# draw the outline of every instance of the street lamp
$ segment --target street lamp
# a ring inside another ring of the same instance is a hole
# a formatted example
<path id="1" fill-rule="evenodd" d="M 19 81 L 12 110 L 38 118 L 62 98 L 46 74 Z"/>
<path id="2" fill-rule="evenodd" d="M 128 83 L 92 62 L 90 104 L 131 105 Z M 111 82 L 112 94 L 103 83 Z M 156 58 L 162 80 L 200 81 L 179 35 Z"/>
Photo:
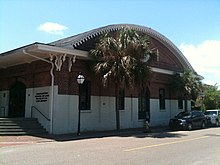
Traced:
<path id="1" fill-rule="evenodd" d="M 81 86 L 83 83 L 85 79 L 85 77 L 81 74 L 83 73 L 79 73 L 78 78 L 77 76 L 77 81 L 79 88 L 79 96 L 78 111 L 78 129 L 77 134 L 79 137 L 80 133 L 80 118 L 81 120 L 80 113 L 81 115 L 80 104 L 81 104 L 80 101 L 80 94 Z"/>

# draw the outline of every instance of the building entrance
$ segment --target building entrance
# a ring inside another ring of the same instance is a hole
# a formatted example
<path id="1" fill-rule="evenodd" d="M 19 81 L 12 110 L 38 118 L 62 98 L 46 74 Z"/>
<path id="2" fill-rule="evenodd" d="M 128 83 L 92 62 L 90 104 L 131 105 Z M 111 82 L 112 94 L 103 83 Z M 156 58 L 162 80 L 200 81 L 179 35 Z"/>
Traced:
<path id="1" fill-rule="evenodd" d="M 26 87 L 23 83 L 19 82 L 17 82 L 10 88 L 9 99 L 9 110 L 8 117 L 24 117 L 25 115 L 25 103 L 26 91 Z"/>

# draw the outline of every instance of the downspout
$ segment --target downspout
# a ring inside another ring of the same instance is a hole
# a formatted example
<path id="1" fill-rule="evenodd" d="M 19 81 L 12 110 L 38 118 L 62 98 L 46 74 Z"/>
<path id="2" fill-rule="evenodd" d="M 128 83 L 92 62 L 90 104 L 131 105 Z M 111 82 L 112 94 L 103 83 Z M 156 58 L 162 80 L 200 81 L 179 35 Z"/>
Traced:
<path id="1" fill-rule="evenodd" d="M 25 51 L 27 50 L 23 49 L 23 53 L 27 55 L 37 59 L 51 64 L 50 74 L 51 76 L 51 94 L 50 109 L 50 128 L 49 133 L 52 134 L 53 132 L 53 114 L 54 98 L 54 76 L 53 72 L 54 68 L 54 63 L 50 61 L 40 57 L 38 57 L 34 55 L 27 52 Z"/>

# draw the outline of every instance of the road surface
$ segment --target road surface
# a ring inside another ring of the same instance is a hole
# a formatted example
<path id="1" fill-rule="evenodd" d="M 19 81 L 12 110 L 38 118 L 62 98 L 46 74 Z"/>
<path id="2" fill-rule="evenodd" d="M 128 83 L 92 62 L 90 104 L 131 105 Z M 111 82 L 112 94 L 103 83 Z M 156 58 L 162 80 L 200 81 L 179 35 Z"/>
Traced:
<path id="1" fill-rule="evenodd" d="M 154 133 L 148 134 L 144 133 L 136 134 L 133 136 L 115 136 L 107 137 L 65 141 L 53 141 L 37 143 L 29 143 L 21 145 L 5 146 L 0 148 L 0 165 L 125 165 L 123 164 L 130 165 L 182 165 L 220 165 L 220 128 L 208 128 L 210 129 L 205 129 L 189 131 L 177 131 L 175 132 L 169 131 L 161 133 Z"/>

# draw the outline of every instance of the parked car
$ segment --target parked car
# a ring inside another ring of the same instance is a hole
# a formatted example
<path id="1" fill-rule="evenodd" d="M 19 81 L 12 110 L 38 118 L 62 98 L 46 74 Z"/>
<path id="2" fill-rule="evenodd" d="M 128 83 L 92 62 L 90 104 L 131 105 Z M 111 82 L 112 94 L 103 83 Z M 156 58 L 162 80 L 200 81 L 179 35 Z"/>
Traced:
<path id="1" fill-rule="evenodd" d="M 195 128 L 205 128 L 207 124 L 207 120 L 204 114 L 200 111 L 193 111 L 187 112 L 183 111 L 185 112 L 180 112 L 175 118 L 171 119 L 170 120 L 169 125 L 171 130 L 191 130 Z"/>
<path id="2" fill-rule="evenodd" d="M 220 126 L 220 110 L 216 110 L 218 109 L 214 110 L 206 110 L 205 113 L 204 113 L 207 119 L 208 124 L 211 125 Z"/>

